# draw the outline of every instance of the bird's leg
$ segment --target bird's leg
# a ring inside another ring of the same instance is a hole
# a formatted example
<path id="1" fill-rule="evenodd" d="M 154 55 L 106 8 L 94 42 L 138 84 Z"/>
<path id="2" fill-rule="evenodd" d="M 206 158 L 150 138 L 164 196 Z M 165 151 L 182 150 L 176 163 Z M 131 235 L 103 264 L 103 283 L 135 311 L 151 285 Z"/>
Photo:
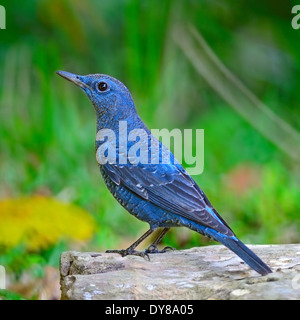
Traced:
<path id="1" fill-rule="evenodd" d="M 168 251 L 169 250 L 174 250 L 176 249 L 169 246 L 168 246 L 161 250 L 158 250 L 157 246 L 161 241 L 165 235 L 170 229 L 171 228 L 164 228 L 158 237 L 145 251 L 146 254 L 153 253 L 164 253 Z"/>
<path id="2" fill-rule="evenodd" d="M 143 257 L 147 257 L 150 260 L 148 253 L 145 251 L 136 251 L 135 248 L 143 241 L 154 232 L 155 229 L 151 229 L 151 228 L 146 232 L 136 241 L 129 247 L 127 249 L 115 250 L 107 250 L 106 253 L 117 253 L 121 255 L 123 257 L 129 255 L 134 255 Z"/>

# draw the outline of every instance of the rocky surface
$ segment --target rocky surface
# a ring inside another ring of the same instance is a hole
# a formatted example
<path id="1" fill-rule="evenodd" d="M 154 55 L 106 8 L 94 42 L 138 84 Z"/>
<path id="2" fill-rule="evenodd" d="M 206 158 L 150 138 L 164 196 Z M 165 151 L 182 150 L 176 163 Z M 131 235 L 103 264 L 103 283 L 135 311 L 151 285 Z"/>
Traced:
<path id="1" fill-rule="evenodd" d="M 109 299 L 226 299 L 300 299 L 300 244 L 291 245 L 258 245 L 249 247 L 269 265 L 274 272 L 265 276 L 261 276 L 251 269 L 240 259 L 225 247 L 217 245 L 150 255 L 151 261 L 135 256 L 122 257 L 117 254 L 69 251 L 61 254 L 61 283 L 62 299 L 88 300 Z"/>

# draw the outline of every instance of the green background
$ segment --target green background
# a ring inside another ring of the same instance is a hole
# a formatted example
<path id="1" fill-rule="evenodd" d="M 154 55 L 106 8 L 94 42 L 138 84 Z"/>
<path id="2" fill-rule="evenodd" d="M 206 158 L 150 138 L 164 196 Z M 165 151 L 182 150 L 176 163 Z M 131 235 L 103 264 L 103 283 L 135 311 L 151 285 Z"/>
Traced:
<path id="1" fill-rule="evenodd" d="M 107 1 L 85 0 L 34 0 L 22 1 L 10 0 L 0 2 L 6 8 L 7 28 L 0 32 L 0 200 L 17 198 L 23 196 L 41 195 L 72 203 L 88 212 L 96 222 L 96 228 L 89 241 L 80 244 L 65 240 L 62 233 L 60 242 L 35 250 L 27 250 L 24 241 L 10 249 L 0 243 L 0 263 L 6 267 L 12 290 L 3 294 L 4 298 L 40 298 L 39 292 L 14 289 L 13 284 L 24 281 L 24 272 L 35 282 L 45 276 L 45 267 L 50 266 L 57 269 L 60 251 L 69 249 L 98 250 L 125 248 L 149 227 L 128 214 L 112 197 L 106 189 L 97 167 L 94 153 L 95 117 L 93 107 L 82 92 L 56 75 L 55 70 L 64 70 L 78 74 L 103 73 L 111 75 L 122 81 L 131 91 L 139 113 L 149 128 L 178 128 L 205 129 L 205 157 L 203 174 L 193 177 L 241 240 L 247 243 L 291 243 L 300 241 L 299 159 L 284 151 L 258 131 L 250 116 L 244 117 L 216 92 L 205 76 L 197 71 L 193 62 L 181 48 L 186 37 L 176 31 L 181 25 L 192 24 L 222 63 L 270 110 L 280 118 L 284 126 L 292 127 L 299 135 L 300 115 L 300 31 L 291 27 L 293 1 L 257 1 L 165 0 L 142 1 L 120 0 Z M 181 248 L 210 244 L 208 240 L 188 230 L 178 229 L 170 232 L 164 239 L 165 244 Z M 269 117 L 257 109 L 253 117 L 264 126 L 265 121 L 268 135 L 281 136 L 281 128 L 267 128 Z M 300 146 L 286 140 L 287 150 L 295 151 Z M 223 82 L 225 88 L 233 84 Z"/>

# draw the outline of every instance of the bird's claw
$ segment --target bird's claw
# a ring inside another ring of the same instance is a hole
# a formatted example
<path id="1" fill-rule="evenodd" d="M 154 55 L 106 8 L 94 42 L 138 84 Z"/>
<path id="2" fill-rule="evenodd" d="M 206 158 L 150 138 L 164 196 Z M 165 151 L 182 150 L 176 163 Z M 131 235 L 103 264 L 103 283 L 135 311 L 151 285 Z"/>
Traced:
<path id="1" fill-rule="evenodd" d="M 167 246 L 161 250 L 158 250 L 157 245 L 152 244 L 152 245 L 149 246 L 145 251 L 146 254 L 163 253 L 167 252 L 168 251 L 172 251 L 177 249 L 169 246 Z"/>
<path id="2" fill-rule="evenodd" d="M 130 255 L 139 256 L 145 258 L 147 258 L 150 262 L 150 258 L 147 252 L 141 251 L 132 250 L 128 248 L 129 249 L 113 250 L 106 250 L 106 253 L 117 253 L 121 255 L 123 257 Z"/>

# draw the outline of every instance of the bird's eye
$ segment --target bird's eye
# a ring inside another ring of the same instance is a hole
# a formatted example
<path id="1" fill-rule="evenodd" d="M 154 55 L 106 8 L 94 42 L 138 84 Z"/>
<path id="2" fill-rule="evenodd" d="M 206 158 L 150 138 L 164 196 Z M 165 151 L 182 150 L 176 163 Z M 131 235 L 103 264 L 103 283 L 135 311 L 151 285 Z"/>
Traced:
<path id="1" fill-rule="evenodd" d="M 108 88 L 108 86 L 106 82 L 101 81 L 101 82 L 98 83 L 98 87 L 99 91 L 103 92 L 107 90 Z"/>

